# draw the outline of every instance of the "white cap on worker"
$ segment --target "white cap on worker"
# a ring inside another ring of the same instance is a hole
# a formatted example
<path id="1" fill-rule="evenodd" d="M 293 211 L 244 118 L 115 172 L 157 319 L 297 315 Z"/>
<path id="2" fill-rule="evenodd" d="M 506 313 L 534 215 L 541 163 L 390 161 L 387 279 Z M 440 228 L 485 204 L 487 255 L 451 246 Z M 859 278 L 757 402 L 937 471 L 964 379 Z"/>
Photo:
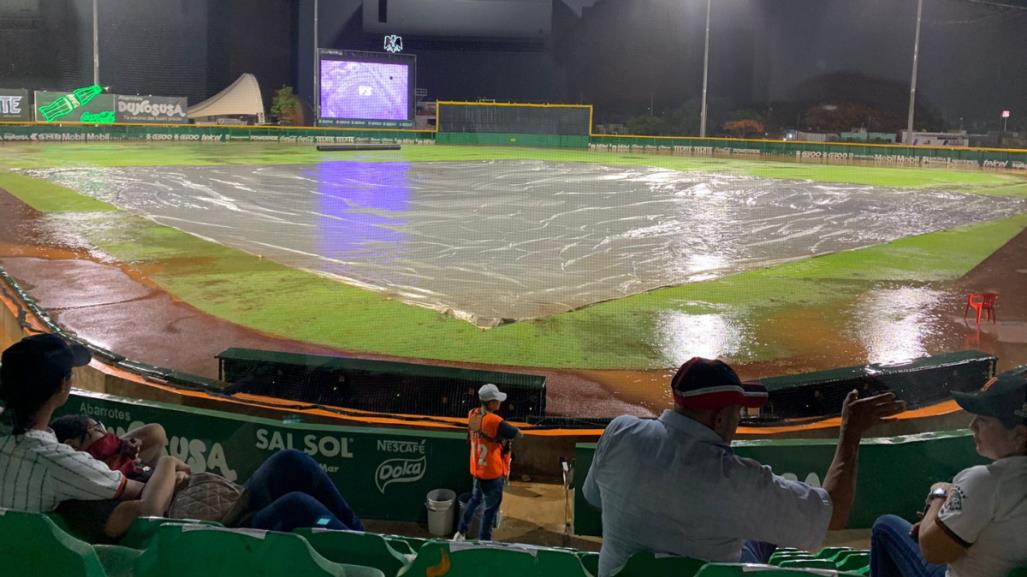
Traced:
<path id="1" fill-rule="evenodd" d="M 484 385 L 479 389 L 478 394 L 480 401 L 484 402 L 495 401 L 505 401 L 507 398 L 507 394 L 500 391 L 498 387 L 494 384 L 489 383 Z"/>

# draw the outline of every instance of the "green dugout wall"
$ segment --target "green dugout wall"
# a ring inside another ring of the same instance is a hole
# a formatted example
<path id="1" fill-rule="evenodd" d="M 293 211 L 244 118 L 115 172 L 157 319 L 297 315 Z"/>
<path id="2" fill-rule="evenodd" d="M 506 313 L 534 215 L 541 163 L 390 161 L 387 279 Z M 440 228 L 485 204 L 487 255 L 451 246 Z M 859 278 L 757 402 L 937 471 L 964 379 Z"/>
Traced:
<path id="1" fill-rule="evenodd" d="M 916 513 L 922 510 L 925 496 L 933 482 L 949 481 L 962 469 L 985 462 L 975 451 L 971 434 L 966 429 L 888 438 L 864 439 L 861 446 L 856 497 L 849 523 L 850 528 L 869 528 L 878 516 L 890 513 L 916 522 Z M 733 442 L 735 453 L 770 466 L 777 474 L 819 486 L 833 458 L 836 445 L 835 440 L 755 440 Z M 601 535 L 601 514 L 585 500 L 581 490 L 592 462 L 596 444 L 576 444 L 575 461 L 574 533 L 581 535 Z"/>
<path id="2" fill-rule="evenodd" d="M 237 482 L 246 480 L 267 457 L 279 450 L 293 448 L 309 454 L 321 465 L 359 515 L 368 518 L 407 521 L 426 520 L 425 497 L 431 489 L 448 488 L 460 493 L 471 490 L 471 482 L 468 470 L 468 447 L 465 434 L 452 432 L 432 432 L 366 427 L 342 427 L 286 422 L 125 398 L 76 390 L 60 414 L 88 414 L 120 434 L 145 423 L 161 423 L 168 433 L 168 453 L 185 461 L 196 472 L 210 471 Z"/>

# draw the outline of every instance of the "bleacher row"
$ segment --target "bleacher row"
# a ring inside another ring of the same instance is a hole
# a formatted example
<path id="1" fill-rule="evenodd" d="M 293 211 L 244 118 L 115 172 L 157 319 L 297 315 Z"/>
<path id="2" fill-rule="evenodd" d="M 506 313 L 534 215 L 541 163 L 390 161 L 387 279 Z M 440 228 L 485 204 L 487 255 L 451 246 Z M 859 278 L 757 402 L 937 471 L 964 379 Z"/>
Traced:
<path id="1" fill-rule="evenodd" d="M 60 518 L 0 509 L 0 559 L 5 575 L 83 577 L 374 577 L 591 577 L 598 573 L 598 553 L 503 543 L 456 542 L 348 531 L 305 529 L 290 533 L 225 528 L 217 524 L 155 518 L 139 518 L 118 545 L 92 545 L 73 536 L 59 526 Z M 768 565 L 709 563 L 687 558 L 659 556 L 648 553 L 634 555 L 616 577 L 740 577 L 754 572 L 766 577 L 856 576 L 869 574 L 869 553 L 864 550 L 834 547 L 811 553 L 785 548 L 774 553 Z M 1012 572 L 1009 577 L 1027 577 L 1027 567 Z"/>

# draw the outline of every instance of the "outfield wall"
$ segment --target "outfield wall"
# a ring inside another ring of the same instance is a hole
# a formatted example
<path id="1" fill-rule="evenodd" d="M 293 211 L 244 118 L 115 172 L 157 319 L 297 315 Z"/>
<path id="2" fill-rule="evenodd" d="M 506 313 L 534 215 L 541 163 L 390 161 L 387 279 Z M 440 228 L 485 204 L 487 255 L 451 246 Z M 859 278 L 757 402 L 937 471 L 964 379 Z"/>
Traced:
<path id="1" fill-rule="evenodd" d="M 121 141 L 188 142 L 222 143 L 227 142 L 267 142 L 301 144 L 342 144 L 355 142 L 417 144 L 434 144 L 436 134 L 432 131 L 399 129 L 380 129 L 376 130 L 337 128 L 304 127 L 206 125 L 199 124 L 181 125 L 133 124 L 118 124 L 104 125 L 43 123 L 21 124 L 0 122 L 0 142 L 98 142 Z"/>
<path id="2" fill-rule="evenodd" d="M 1027 173 L 1027 149 L 965 148 L 892 145 L 857 143 L 823 143 L 749 139 L 636 136 L 594 134 L 589 137 L 534 134 L 492 133 L 437 133 L 430 130 L 309 127 L 135 124 L 94 125 L 84 124 L 43 124 L 0 121 L 0 142 L 85 142 L 102 141 L 243 142 L 269 142 L 303 144 L 340 144 L 357 142 L 415 144 L 443 144 L 493 146 L 520 146 L 578 148 L 587 146 L 593 151 L 767 160 L 789 160 L 814 163 L 1005 170 Z"/>
<path id="3" fill-rule="evenodd" d="M 827 142 L 802 142 L 752 139 L 628 136 L 618 135 L 591 135 L 589 148 L 596 151 L 687 156 L 722 157 L 759 160 L 793 160 L 801 162 L 840 164 L 874 164 L 892 166 L 931 167 L 961 169 L 974 169 L 981 168 L 1014 170 L 1027 172 L 1027 150 L 1010 149 L 939 147 Z"/>

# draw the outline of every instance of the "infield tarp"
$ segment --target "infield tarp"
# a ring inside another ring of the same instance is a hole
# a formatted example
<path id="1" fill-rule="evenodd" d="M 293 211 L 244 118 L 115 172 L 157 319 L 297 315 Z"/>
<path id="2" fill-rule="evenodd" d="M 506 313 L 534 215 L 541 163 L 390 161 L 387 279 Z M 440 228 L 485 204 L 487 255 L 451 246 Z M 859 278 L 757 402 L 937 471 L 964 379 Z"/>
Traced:
<path id="1" fill-rule="evenodd" d="M 191 167 L 65 168 L 24 171 L 182 230 L 300 269 L 310 270 L 411 303 L 453 314 L 482 326 L 493 326 L 507 319 L 538 318 L 662 287 L 706 280 L 781 262 L 884 243 L 904 237 L 1016 215 L 1027 210 L 1025 199 L 931 191 L 771 179 L 694 171 L 526 160 L 520 161 L 402 162 L 324 162 L 314 165 Z"/>

